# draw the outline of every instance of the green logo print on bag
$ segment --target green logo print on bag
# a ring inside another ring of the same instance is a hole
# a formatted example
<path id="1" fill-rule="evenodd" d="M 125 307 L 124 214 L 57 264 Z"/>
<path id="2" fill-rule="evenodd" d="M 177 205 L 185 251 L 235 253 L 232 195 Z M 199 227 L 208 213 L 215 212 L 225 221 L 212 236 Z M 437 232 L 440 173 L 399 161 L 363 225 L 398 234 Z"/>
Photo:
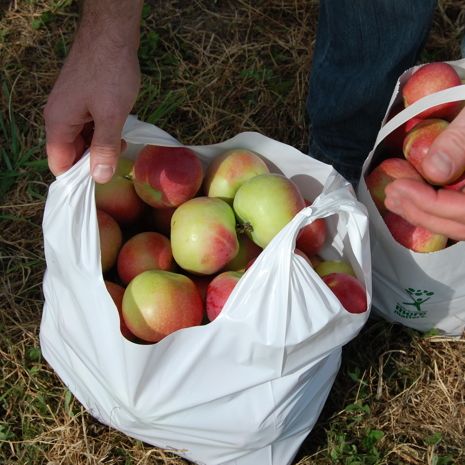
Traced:
<path id="1" fill-rule="evenodd" d="M 408 296 L 410 300 L 406 302 L 397 303 L 394 313 L 404 318 L 408 319 L 412 319 L 425 318 L 427 312 L 421 309 L 421 305 L 430 299 L 434 294 L 434 292 L 425 290 L 417 290 L 412 288 L 404 289 Z"/>

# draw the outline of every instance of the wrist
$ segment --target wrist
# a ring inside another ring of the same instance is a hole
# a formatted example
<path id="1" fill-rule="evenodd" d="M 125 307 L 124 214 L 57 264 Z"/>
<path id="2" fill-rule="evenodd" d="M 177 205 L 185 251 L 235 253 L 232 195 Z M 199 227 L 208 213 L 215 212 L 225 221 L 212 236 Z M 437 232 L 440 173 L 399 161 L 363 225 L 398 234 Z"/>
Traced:
<path id="1" fill-rule="evenodd" d="M 117 51 L 123 49 L 132 52 L 137 51 L 139 46 L 140 30 L 140 25 L 143 2 L 142 0 L 120 0 L 116 2 L 113 0 L 86 0 L 83 2 L 80 23 L 74 41 L 75 44 L 85 47 L 94 47 L 99 45 L 109 50 L 113 50 Z"/>

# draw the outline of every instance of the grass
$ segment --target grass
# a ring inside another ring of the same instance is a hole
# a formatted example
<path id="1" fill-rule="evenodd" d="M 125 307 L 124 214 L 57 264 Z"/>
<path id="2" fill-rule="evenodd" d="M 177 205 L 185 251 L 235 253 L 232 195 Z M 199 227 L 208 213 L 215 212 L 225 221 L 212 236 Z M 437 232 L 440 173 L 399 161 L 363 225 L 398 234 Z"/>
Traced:
<path id="1" fill-rule="evenodd" d="M 0 464 L 11 465 L 105 464 L 110 465 L 179 465 L 189 463 L 170 453 L 136 441 L 101 424 L 87 414 L 42 358 L 38 337 L 43 301 L 41 286 L 45 266 L 41 232 L 42 214 L 48 187 L 53 178 L 46 168 L 42 109 L 71 42 L 78 17 L 77 2 L 69 0 L 18 0 L 0 3 L 0 55 L 2 83 L 0 98 L 0 303 L 0 356 L 2 360 L 0 383 Z M 178 1 L 147 1 L 143 16 L 141 47 L 142 88 L 134 110 L 141 119 L 157 124 L 188 145 L 218 142 L 245 130 L 255 130 L 306 151 L 308 126 L 304 109 L 308 75 L 318 13 L 318 1 L 283 0 L 223 2 L 198 0 L 180 10 Z M 294 465 L 465 465 L 465 341 L 425 335 L 372 318 L 357 338 L 345 347 L 341 369 L 320 418 L 296 456 Z M 465 7 L 460 0 L 441 0 L 420 61 L 449 60 L 459 57 L 459 42 L 464 31 Z"/>
<path id="2" fill-rule="evenodd" d="M 1 198 L 17 184 L 20 177 L 25 177 L 29 179 L 28 187 L 31 197 L 44 201 L 45 190 L 38 192 L 34 184 L 34 180 L 40 180 L 43 173 L 48 170 L 47 160 L 41 157 L 43 149 L 43 142 L 38 142 L 34 141 L 23 132 L 19 128 L 12 110 L 9 90 L 4 83 L 3 90 L 3 94 L 8 98 L 9 104 L 8 111 L 4 115 L 0 113 L 0 134 L 5 142 L 0 148 L 0 155 L 2 163 L 2 170 L 0 174 L 0 196 Z"/>

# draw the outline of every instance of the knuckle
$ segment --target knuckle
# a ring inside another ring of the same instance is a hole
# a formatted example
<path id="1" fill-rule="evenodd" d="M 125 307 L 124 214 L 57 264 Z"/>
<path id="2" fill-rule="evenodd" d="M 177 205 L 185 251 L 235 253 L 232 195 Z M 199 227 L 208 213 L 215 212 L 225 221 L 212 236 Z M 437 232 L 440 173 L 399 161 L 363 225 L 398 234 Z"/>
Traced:
<path id="1" fill-rule="evenodd" d="M 104 119 L 106 125 L 114 127 L 121 125 L 124 120 L 126 116 L 125 112 L 118 108 L 114 108 L 112 109 L 108 109 L 108 111 L 106 111 L 104 115 L 101 115 L 102 119 Z"/>
<path id="2" fill-rule="evenodd" d="M 91 154 L 95 160 L 104 161 L 111 161 L 116 158 L 118 153 L 118 149 L 116 146 L 105 144 L 93 143 L 91 149 Z"/>
<path id="3" fill-rule="evenodd" d="M 447 144 L 449 151 L 455 158 L 461 156 L 465 161 L 465 135 L 463 131 L 464 129 L 463 127 L 455 126 L 450 125 L 446 133 L 447 137 L 446 139 L 445 134 L 441 141 L 443 144 Z"/>

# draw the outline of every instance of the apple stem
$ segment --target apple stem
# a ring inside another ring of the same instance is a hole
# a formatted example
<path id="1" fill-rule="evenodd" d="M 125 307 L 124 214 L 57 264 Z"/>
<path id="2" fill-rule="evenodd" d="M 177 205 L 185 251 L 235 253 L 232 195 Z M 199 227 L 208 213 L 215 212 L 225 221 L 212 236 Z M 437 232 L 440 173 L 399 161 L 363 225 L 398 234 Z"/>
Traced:
<path id="1" fill-rule="evenodd" d="M 236 230 L 238 234 L 250 233 L 253 232 L 253 228 L 251 224 L 247 222 L 245 223 L 238 223 L 236 226 Z"/>

